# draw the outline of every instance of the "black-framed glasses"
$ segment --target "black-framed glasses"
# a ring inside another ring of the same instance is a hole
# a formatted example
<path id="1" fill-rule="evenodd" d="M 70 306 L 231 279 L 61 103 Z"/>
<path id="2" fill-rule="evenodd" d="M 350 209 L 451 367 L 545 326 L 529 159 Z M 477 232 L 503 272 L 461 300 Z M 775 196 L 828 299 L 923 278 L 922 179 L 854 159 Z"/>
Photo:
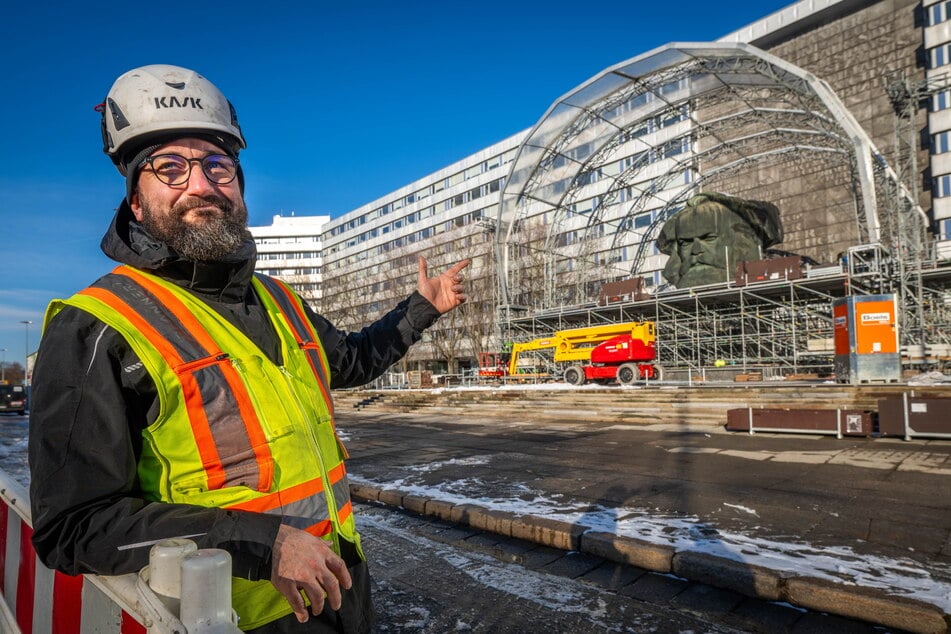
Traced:
<path id="1" fill-rule="evenodd" d="M 193 163 L 199 163 L 203 173 L 210 183 L 222 185 L 232 182 L 236 178 L 238 159 L 229 156 L 220 154 L 213 154 L 200 158 L 188 158 L 175 154 L 162 154 L 146 157 L 143 162 L 148 164 L 158 179 L 166 185 L 174 186 L 186 184 L 190 177 Z"/>

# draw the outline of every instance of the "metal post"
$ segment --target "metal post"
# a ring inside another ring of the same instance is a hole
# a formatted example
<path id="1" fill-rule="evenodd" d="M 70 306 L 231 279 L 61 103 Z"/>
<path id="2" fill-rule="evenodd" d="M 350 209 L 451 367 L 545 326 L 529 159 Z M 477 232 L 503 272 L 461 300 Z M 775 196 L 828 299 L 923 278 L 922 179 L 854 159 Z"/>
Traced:
<path id="1" fill-rule="evenodd" d="M 7 350 L 6 348 L 0 349 L 0 353 L 2 353 L 2 358 L 0 358 L 0 384 L 5 384 L 5 354 Z"/>
<path id="2" fill-rule="evenodd" d="M 904 440 L 908 442 L 911 438 L 911 431 L 909 419 L 909 411 L 908 394 L 906 391 L 902 396 L 903 417 L 904 435 Z"/>
<path id="3" fill-rule="evenodd" d="M 22 320 L 19 322 L 25 325 L 25 344 L 24 367 L 23 385 L 28 387 L 28 372 L 29 342 L 29 327 L 33 322 L 30 320 Z"/>

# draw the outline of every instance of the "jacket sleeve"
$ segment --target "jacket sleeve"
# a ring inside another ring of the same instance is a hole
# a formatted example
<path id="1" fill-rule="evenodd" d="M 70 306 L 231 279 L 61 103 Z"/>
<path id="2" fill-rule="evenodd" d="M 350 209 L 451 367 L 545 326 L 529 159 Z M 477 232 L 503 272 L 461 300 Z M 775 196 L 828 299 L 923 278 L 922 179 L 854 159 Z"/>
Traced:
<path id="1" fill-rule="evenodd" d="M 169 537 L 190 537 L 202 548 L 217 547 L 231 552 L 235 575 L 251 579 L 270 578 L 271 550 L 280 522 L 279 516 L 147 501 L 139 490 L 136 466 L 142 443 L 141 431 L 152 421 L 159 407 L 154 383 L 136 356 L 118 333 L 83 311 L 66 306 L 48 325 L 40 344 L 34 372 L 29 433 L 30 492 L 33 523 L 33 545 L 46 566 L 72 575 L 86 573 L 114 575 L 136 571 L 147 564 L 151 544 Z"/>
<path id="2" fill-rule="evenodd" d="M 411 346 L 421 338 L 423 331 L 434 323 L 439 316 L 438 310 L 418 292 L 414 293 L 377 321 L 357 332 L 345 332 L 337 329 L 323 317 L 306 308 L 308 315 L 316 329 L 327 355 L 331 371 L 331 387 L 337 389 L 362 385 L 380 376 L 393 364 L 402 358 Z"/>

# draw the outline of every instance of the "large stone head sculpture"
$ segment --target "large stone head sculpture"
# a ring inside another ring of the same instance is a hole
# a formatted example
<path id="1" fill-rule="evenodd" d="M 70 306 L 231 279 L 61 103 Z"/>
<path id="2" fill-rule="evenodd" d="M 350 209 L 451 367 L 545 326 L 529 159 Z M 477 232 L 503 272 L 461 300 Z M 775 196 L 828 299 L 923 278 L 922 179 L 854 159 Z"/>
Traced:
<path id="1" fill-rule="evenodd" d="M 710 192 L 700 194 L 688 200 L 686 207 L 665 223 L 657 240 L 658 249 L 670 257 L 663 273 L 666 279 L 679 288 L 724 282 L 733 278 L 737 262 L 762 259 L 764 249 L 782 241 L 783 233 L 778 208 L 770 203 L 737 198 L 723 194 Z"/>

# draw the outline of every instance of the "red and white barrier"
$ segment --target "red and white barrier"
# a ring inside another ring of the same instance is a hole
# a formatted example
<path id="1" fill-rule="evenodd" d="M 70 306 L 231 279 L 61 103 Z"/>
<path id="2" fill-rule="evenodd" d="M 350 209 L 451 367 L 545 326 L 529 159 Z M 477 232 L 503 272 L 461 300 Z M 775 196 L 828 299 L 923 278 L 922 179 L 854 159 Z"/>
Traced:
<path id="1" fill-rule="evenodd" d="M 83 576 L 73 577 L 47 569 L 39 560 L 31 544 L 32 530 L 28 495 L 25 489 L 7 474 L 0 471 L 0 558 L 0 592 L 3 600 L 0 606 L 0 631 L 4 634 L 146 634 L 145 618 L 136 614 L 136 574 L 113 577 Z"/>

